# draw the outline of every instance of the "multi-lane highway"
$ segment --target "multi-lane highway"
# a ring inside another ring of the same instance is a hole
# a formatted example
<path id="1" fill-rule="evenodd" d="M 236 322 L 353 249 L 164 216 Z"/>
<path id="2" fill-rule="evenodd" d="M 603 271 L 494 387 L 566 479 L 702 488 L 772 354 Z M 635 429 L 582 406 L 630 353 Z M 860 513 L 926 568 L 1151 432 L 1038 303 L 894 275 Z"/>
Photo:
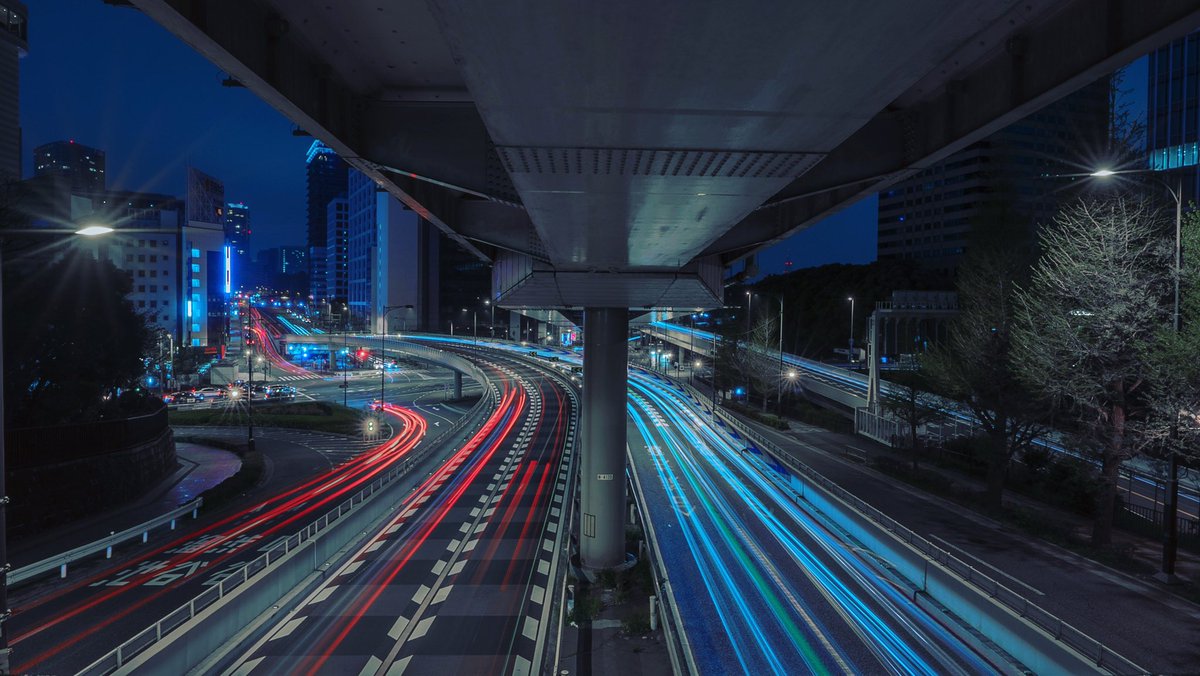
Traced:
<path id="1" fill-rule="evenodd" d="M 1160 513 L 1164 508 L 1165 494 L 1161 481 L 1152 477 L 1162 475 L 1161 468 L 1152 467 L 1143 458 L 1125 462 L 1119 487 L 1124 491 L 1123 498 L 1130 504 L 1146 512 Z M 860 399 L 865 406 L 868 385 L 866 377 L 858 373 L 790 354 L 783 353 L 782 363 L 803 373 L 806 379 L 817 382 Z M 715 335 L 709 332 L 664 322 L 653 322 L 649 328 L 658 334 L 669 338 L 679 346 L 711 353 Z M 1178 512 L 1189 528 L 1195 529 L 1200 518 L 1200 486 L 1188 476 L 1180 484 Z M 973 420 L 969 414 L 961 410 L 952 402 L 946 401 L 944 411 L 947 417 L 944 421 L 932 423 L 932 428 L 947 425 L 971 426 Z M 1063 435 L 1052 433 L 1034 442 L 1051 450 L 1079 457 L 1079 454 L 1064 446 Z M 879 385 L 885 394 L 889 391 L 889 383 L 883 382 Z"/>
<path id="2" fill-rule="evenodd" d="M 260 549 L 300 529 L 411 454 L 426 435 L 426 419 L 407 409 L 390 406 L 388 411 L 398 432 L 393 438 L 333 468 L 260 501 L 198 523 L 196 527 L 151 547 L 114 567 L 105 568 L 66 583 L 52 584 L 39 593 L 30 595 L 15 609 L 11 624 L 14 673 L 74 673 L 154 621 L 231 574 L 259 554 Z"/>
<path id="3" fill-rule="evenodd" d="M 643 373 L 631 378 L 630 415 L 631 462 L 647 501 L 663 556 L 677 594 L 677 601 L 696 661 L 702 673 L 988 673 L 998 670 L 1002 657 L 977 653 L 911 601 L 911 590 L 879 561 L 822 518 L 799 507 L 787 480 L 714 424 L 704 410 L 673 385 Z"/>
<path id="4" fill-rule="evenodd" d="M 383 526 L 364 540 L 357 551 L 230 667 L 238 674 L 364 673 L 369 674 L 494 673 L 532 673 L 541 670 L 542 652 L 551 637 L 553 588 L 568 493 L 576 400 L 561 381 L 518 361 L 494 355 L 486 359 L 487 371 L 500 392 L 499 406 L 480 431 L 399 505 Z"/>

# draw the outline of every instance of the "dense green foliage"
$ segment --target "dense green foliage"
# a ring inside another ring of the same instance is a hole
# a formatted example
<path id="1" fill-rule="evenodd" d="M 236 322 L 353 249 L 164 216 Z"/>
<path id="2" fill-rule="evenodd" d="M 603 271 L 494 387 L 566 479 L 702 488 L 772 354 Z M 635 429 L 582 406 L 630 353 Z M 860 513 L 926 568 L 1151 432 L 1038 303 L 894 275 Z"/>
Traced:
<path id="1" fill-rule="evenodd" d="M 33 256 L 4 261 L 4 365 L 6 405 L 11 423 L 17 426 L 40 426 L 82 421 L 127 413 L 114 396 L 119 388 L 133 388 L 143 373 L 150 334 L 145 318 L 138 314 L 126 296 L 132 286 L 128 276 L 106 261 L 98 261 L 85 252 L 68 252 L 56 260 Z"/>

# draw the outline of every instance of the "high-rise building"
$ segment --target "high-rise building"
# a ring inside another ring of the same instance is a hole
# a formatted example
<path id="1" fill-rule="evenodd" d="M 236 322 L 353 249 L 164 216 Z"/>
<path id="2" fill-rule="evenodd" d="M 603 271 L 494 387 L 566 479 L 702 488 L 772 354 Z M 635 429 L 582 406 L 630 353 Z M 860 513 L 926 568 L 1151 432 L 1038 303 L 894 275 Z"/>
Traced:
<path id="1" fill-rule="evenodd" d="M 249 286 L 258 279 L 250 279 L 250 270 L 249 245 L 251 233 L 250 210 L 244 203 L 226 203 L 224 230 L 226 243 L 230 248 L 232 257 L 231 284 L 233 289 L 239 289 Z"/>
<path id="2" fill-rule="evenodd" d="M 970 228 L 995 204 L 1002 202 L 1008 213 L 1032 226 L 1051 220 L 1058 210 L 1064 183 L 1052 177 L 1077 173 L 1085 155 L 1104 145 L 1109 117 L 1109 78 L 1102 79 L 953 154 L 929 168 L 894 185 L 879 194 L 877 259 L 909 259 L 927 268 L 949 274 L 956 269 L 966 250 Z"/>
<path id="3" fill-rule="evenodd" d="M 230 279 L 231 254 L 225 243 L 225 209 L 224 186 L 220 181 L 193 168 L 189 168 L 185 217 L 181 237 L 182 252 L 185 265 L 183 271 L 184 285 L 187 290 L 183 338 L 182 345 L 213 347 L 219 348 L 225 344 L 228 334 L 227 301 L 231 290 Z"/>
<path id="4" fill-rule="evenodd" d="M 28 11 L 25 5 L 17 0 L 0 0 L 0 184 L 21 179 L 21 131 L 19 115 L 19 60 L 28 52 Z"/>
<path id="5" fill-rule="evenodd" d="M 1172 185 L 1177 180 L 1182 182 L 1182 198 L 1185 204 L 1200 197 L 1200 99 L 1200 31 L 1162 46 L 1148 55 L 1146 145 L 1150 170 L 1170 172 L 1169 180 Z"/>
<path id="6" fill-rule="evenodd" d="M 308 272 L 308 263 L 307 248 L 298 246 L 285 246 L 279 248 L 280 266 L 279 271 L 286 275 L 305 274 Z"/>
<path id="7" fill-rule="evenodd" d="M 376 216 L 376 183 L 358 170 L 350 169 L 348 176 L 347 202 L 348 206 L 348 262 L 347 297 L 353 323 L 357 326 L 366 326 L 371 322 L 372 308 L 372 281 L 378 237 L 378 228 Z"/>
<path id="8" fill-rule="evenodd" d="M 348 300 L 348 281 L 349 275 L 348 264 L 349 256 L 348 225 L 348 200 L 344 197 L 338 197 L 329 201 L 327 208 L 327 239 L 325 248 L 326 274 L 325 299 L 331 306 L 335 315 L 342 312 L 341 305 L 346 304 Z"/>
<path id="9" fill-rule="evenodd" d="M 106 190 L 105 159 L 105 152 L 71 140 L 43 144 L 34 149 L 34 177 L 55 177 L 56 181 L 69 190 L 84 192 L 98 192 Z"/>
<path id="10" fill-rule="evenodd" d="M 432 227 L 364 174 L 351 169 L 348 182 L 349 226 L 349 258 L 348 303 L 354 324 L 377 332 L 436 327 L 436 321 L 429 321 L 430 310 L 437 305 L 437 234 Z M 381 322 L 386 313 L 388 327 Z"/>
<path id="11" fill-rule="evenodd" d="M 310 261 L 314 261 L 312 247 L 323 248 L 327 246 L 328 237 L 327 224 L 329 203 L 332 199 L 346 196 L 348 165 L 329 148 L 319 141 L 314 141 L 306 153 L 307 206 L 307 244 L 310 249 Z M 318 271 L 318 265 L 314 262 L 311 270 L 313 295 L 320 301 L 326 284 L 323 270 Z"/>
<path id="12" fill-rule="evenodd" d="M 71 200 L 73 211 L 72 220 L 79 224 L 93 221 L 114 224 L 116 229 L 111 235 L 88 240 L 84 243 L 93 248 L 98 258 L 106 258 L 129 275 L 132 286 L 128 297 L 136 310 L 152 324 L 171 334 L 177 344 L 190 345 L 180 339 L 187 336 L 185 320 L 186 301 L 190 294 L 183 265 L 185 257 L 180 245 L 184 204 L 174 197 L 161 194 L 109 191 L 89 193 L 85 196 L 76 196 Z"/>

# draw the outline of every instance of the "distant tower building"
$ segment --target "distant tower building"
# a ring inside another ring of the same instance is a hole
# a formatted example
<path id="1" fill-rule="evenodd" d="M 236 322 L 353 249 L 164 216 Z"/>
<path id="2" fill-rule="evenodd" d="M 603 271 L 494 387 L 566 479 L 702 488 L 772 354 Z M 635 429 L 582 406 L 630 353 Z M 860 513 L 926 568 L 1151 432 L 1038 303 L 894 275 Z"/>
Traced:
<path id="1" fill-rule="evenodd" d="M 332 199 L 346 196 L 348 165 L 329 148 L 319 141 L 314 141 L 306 153 L 307 192 L 307 244 L 310 250 L 312 293 L 320 301 L 326 284 L 326 272 L 323 265 L 317 264 L 317 255 L 321 254 L 322 261 L 328 256 L 328 252 L 317 252 L 312 249 L 326 247 L 328 240 L 328 205 Z"/>
<path id="2" fill-rule="evenodd" d="M 0 183 L 21 179 L 21 132 L 19 116 L 19 60 L 28 52 L 28 10 L 24 4 L 16 0 L 0 0 Z"/>
<path id="3" fill-rule="evenodd" d="M 225 242 L 225 208 L 224 187 L 221 181 L 190 167 L 187 174 L 186 216 L 183 224 L 181 242 L 181 255 L 184 265 L 182 273 L 186 296 L 184 300 L 184 328 L 181 345 L 214 348 L 215 353 L 224 345 L 228 331 L 226 309 L 229 290 L 230 260 Z"/>
<path id="4" fill-rule="evenodd" d="M 307 251 L 306 247 L 292 246 L 285 246 L 279 248 L 280 264 L 279 272 L 290 275 L 307 273 L 309 269 Z"/>
<path id="5" fill-rule="evenodd" d="M 250 223 L 250 209 L 244 203 L 226 203 L 224 230 L 226 243 L 231 249 L 232 265 L 231 278 L 232 289 L 247 288 L 261 280 L 255 279 L 250 279 L 249 246 L 251 232 Z"/>
<path id="6" fill-rule="evenodd" d="M 377 243 L 376 200 L 377 187 L 374 181 L 359 171 L 351 169 L 348 176 L 348 274 L 347 291 L 348 305 L 355 324 L 365 326 L 372 322 L 372 281 Z"/>
<path id="7" fill-rule="evenodd" d="M 1063 184 L 1052 176 L 1079 172 L 1078 165 L 1085 155 L 1103 145 L 1109 118 L 1109 78 L 1104 78 L 953 154 L 929 168 L 882 191 L 879 195 L 878 238 L 877 259 L 909 259 L 926 268 L 949 274 L 955 270 L 966 251 L 969 234 L 973 225 L 994 205 L 1002 202 L 1009 212 L 1032 226 L 1051 220 L 1057 212 Z"/>
<path id="8" fill-rule="evenodd" d="M 101 192 L 106 189 L 105 160 L 105 152 L 101 150 L 68 140 L 48 143 L 34 148 L 34 177 L 55 177 L 57 183 L 66 189 L 80 193 Z"/>
<path id="9" fill-rule="evenodd" d="M 1149 54 L 1148 67 L 1146 142 L 1149 165 L 1152 170 L 1170 172 L 1169 183 L 1173 185 L 1177 179 L 1182 179 L 1184 205 L 1196 200 L 1200 193 L 1200 128 L 1200 33 L 1193 33 L 1185 37 L 1167 44 Z"/>
<path id="10" fill-rule="evenodd" d="M 348 264 L 348 200 L 344 197 L 336 197 L 327 204 L 327 239 L 325 249 L 326 267 L 326 280 L 325 297 L 335 315 L 343 312 L 341 305 L 348 303 L 348 279 L 349 275 Z"/>

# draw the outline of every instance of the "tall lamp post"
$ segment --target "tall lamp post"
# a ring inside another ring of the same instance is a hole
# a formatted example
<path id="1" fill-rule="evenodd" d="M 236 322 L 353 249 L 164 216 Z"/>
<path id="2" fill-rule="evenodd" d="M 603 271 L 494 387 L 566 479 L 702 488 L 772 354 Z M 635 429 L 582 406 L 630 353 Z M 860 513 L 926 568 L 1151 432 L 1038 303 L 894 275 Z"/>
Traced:
<path id="1" fill-rule="evenodd" d="M 774 299 L 779 303 L 779 313 L 778 320 L 779 324 L 778 339 L 779 367 L 779 393 L 777 399 L 777 414 L 782 415 L 782 380 L 784 376 L 784 354 L 782 349 L 783 335 L 784 303 L 782 297 Z"/>
<path id="2" fill-rule="evenodd" d="M 850 304 L 850 322 L 849 345 L 848 358 L 851 365 L 853 365 L 854 359 L 854 307 L 855 301 L 853 297 L 848 297 L 847 299 Z"/>
<path id="3" fill-rule="evenodd" d="M 1177 450 L 1173 444 L 1170 451 L 1168 484 L 1164 504 L 1164 534 L 1161 567 L 1157 577 L 1168 584 L 1180 582 L 1175 572 L 1178 546 L 1178 488 L 1179 460 Z M 1151 176 L 1165 187 L 1175 202 L 1175 240 L 1173 282 L 1173 330 L 1178 334 L 1181 329 L 1180 295 L 1181 261 L 1182 181 L 1182 173 L 1179 173 L 1174 187 L 1157 176 Z M 1152 169 L 1123 171 L 1114 171 L 1107 169 L 1100 169 L 1088 174 L 1090 177 L 1105 178 L 1121 174 L 1154 174 Z M 1172 438 L 1176 437 L 1178 418 L 1172 423 L 1171 434 Z"/>
<path id="4" fill-rule="evenodd" d="M 1179 581 L 1174 570 L 1180 547 L 1180 520 L 1177 515 L 1180 502 L 1180 454 L 1172 443 L 1166 487 L 1166 496 L 1163 502 L 1163 564 L 1157 575 L 1160 580 L 1174 584 Z M 1177 175 L 1175 187 L 1158 177 L 1151 177 L 1164 187 L 1175 200 L 1175 297 L 1171 312 L 1171 327 L 1179 334 L 1182 326 L 1180 319 L 1180 277 L 1182 273 L 1183 244 L 1181 234 L 1183 226 L 1183 173 Z M 1098 169 L 1089 175 L 1093 178 L 1105 179 L 1118 174 L 1153 174 L 1154 169 L 1134 169 L 1130 171 L 1115 172 L 1110 169 Z M 1176 435 L 1178 419 L 1178 413 L 1171 425 L 1171 436 L 1173 440 Z"/>
<path id="5" fill-rule="evenodd" d="M 7 554 L 7 506 L 9 502 L 6 483 L 6 451 L 4 443 L 4 433 L 3 416 L 4 404 L 3 391 L 4 387 L 3 374 L 3 341 L 2 300 L 0 300 L 0 673 L 9 674 L 9 659 L 10 655 L 8 621 L 11 617 L 11 612 L 8 607 L 8 578 L 9 566 Z M 108 234 L 114 231 L 111 227 L 100 225 L 93 225 L 77 230 L 56 230 L 35 231 L 28 234 L 72 234 L 90 237 Z M 2 298 L 2 285 L 0 285 L 0 298 Z"/>
<path id="6" fill-rule="evenodd" d="M 381 318 L 382 322 L 380 337 L 380 356 L 381 367 L 380 411 L 385 403 L 386 362 L 385 353 L 385 342 L 387 334 L 387 316 L 391 311 L 399 309 L 414 309 L 412 304 L 403 305 L 385 306 L 384 311 Z"/>
<path id="7" fill-rule="evenodd" d="M 1177 514 L 1180 501 L 1180 455 L 1172 443 L 1166 487 L 1166 496 L 1163 503 L 1163 563 L 1157 578 L 1171 584 L 1178 581 L 1175 574 L 1175 565 L 1180 547 L 1180 519 Z M 1176 187 L 1157 177 L 1151 177 L 1164 187 L 1175 200 L 1175 297 L 1171 313 L 1171 327 L 1179 334 L 1182 326 L 1180 319 L 1180 277 L 1182 273 L 1183 244 L 1181 234 L 1183 226 L 1183 173 L 1176 176 Z M 1100 169 L 1091 173 L 1090 177 L 1103 179 L 1119 174 L 1152 174 L 1154 169 L 1135 169 L 1131 171 L 1115 172 L 1110 169 Z M 1171 438 L 1175 437 L 1178 414 L 1171 425 Z"/>

